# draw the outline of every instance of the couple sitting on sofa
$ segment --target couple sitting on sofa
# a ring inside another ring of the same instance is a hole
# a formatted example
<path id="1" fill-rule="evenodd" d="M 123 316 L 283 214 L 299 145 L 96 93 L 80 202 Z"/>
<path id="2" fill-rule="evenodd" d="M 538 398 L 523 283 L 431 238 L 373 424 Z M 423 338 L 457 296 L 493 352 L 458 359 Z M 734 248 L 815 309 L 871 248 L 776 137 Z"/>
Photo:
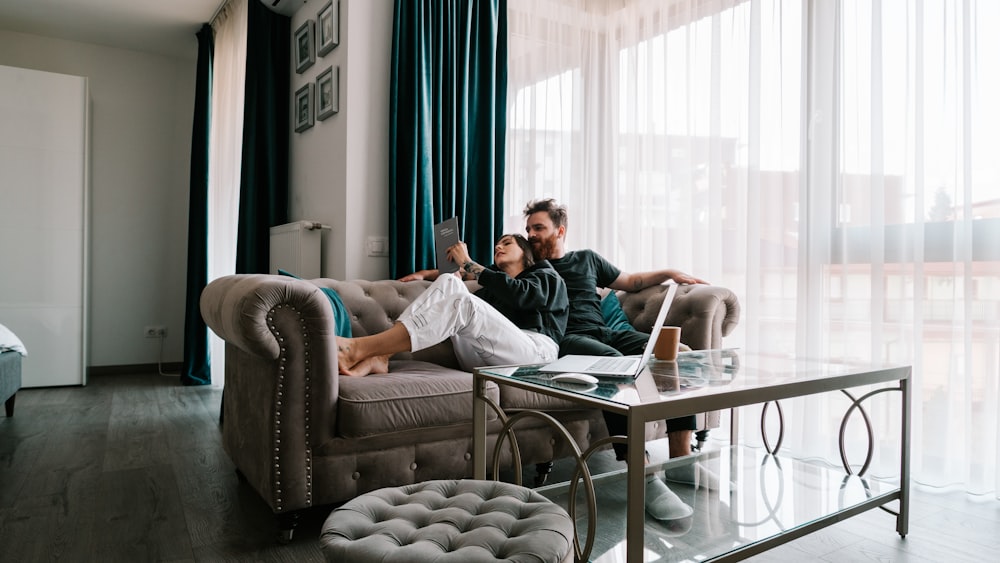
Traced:
<path id="1" fill-rule="evenodd" d="M 495 248 L 494 265 L 486 268 L 472 261 L 463 242 L 448 249 L 449 259 L 462 265 L 462 274 L 475 277 L 483 288 L 473 297 L 455 275 L 439 276 L 437 270 L 424 270 L 405 277 L 401 281 L 435 279 L 434 283 L 410 305 L 388 331 L 360 338 L 338 338 L 338 362 L 342 373 L 353 376 L 387 372 L 389 354 L 423 349 L 451 337 L 461 367 L 526 363 L 547 363 L 564 354 L 608 355 L 641 354 L 650 335 L 632 330 L 613 330 L 605 326 L 597 287 L 635 291 L 671 280 L 685 285 L 707 282 L 672 269 L 634 274 L 623 272 L 592 250 L 566 252 L 567 210 L 551 199 L 530 202 L 524 210 L 528 240 L 518 235 L 502 235 Z M 657 519 L 670 520 L 688 517 L 694 511 L 653 474 L 646 481 L 646 510 Z M 666 421 L 671 458 L 690 454 L 692 434 L 696 428 L 694 415 Z M 665 476 L 668 480 L 717 488 L 718 478 L 696 463 L 672 470 Z M 610 435 L 626 434 L 625 416 L 604 412 Z M 624 445 L 615 443 L 616 458 L 624 461 L 626 452 Z"/>

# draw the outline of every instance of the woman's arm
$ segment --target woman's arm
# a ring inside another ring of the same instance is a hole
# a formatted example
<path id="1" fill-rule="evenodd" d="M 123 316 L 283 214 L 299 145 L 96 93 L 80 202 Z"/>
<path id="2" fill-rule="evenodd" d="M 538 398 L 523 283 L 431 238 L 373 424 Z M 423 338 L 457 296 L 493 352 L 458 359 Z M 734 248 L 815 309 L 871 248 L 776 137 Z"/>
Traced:
<path id="1" fill-rule="evenodd" d="M 436 280 L 440 274 L 439 270 L 435 269 L 428 269 L 426 270 L 420 270 L 399 278 L 398 281 L 406 282 L 423 280 L 432 281 Z"/>
<path id="2" fill-rule="evenodd" d="M 490 269 L 486 269 L 480 274 L 479 281 L 480 285 L 489 290 L 491 300 L 510 308 L 523 309 L 546 309 L 552 305 L 553 297 L 559 293 L 558 288 L 565 283 L 554 270 L 548 267 L 536 267 L 525 271 L 516 278 L 512 278 L 503 272 Z"/>

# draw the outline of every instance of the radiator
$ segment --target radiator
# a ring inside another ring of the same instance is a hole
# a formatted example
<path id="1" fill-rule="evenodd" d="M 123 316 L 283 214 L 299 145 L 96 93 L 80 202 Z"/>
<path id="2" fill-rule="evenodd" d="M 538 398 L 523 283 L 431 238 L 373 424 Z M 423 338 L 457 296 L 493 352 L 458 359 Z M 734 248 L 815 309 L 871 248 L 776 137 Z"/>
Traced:
<path id="1" fill-rule="evenodd" d="M 299 221 L 270 228 L 270 274 L 276 274 L 281 269 L 305 279 L 312 279 L 321 277 L 321 252 L 322 230 L 331 228 L 318 222 L 310 221 Z"/>

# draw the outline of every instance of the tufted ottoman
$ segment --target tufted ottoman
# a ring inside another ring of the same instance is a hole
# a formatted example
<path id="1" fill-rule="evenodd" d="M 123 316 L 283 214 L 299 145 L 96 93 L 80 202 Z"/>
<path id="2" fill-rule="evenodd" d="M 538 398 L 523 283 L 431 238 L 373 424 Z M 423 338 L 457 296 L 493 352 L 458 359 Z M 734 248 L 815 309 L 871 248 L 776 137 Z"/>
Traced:
<path id="1" fill-rule="evenodd" d="M 324 523 L 321 535 L 322 549 L 328 561 L 342 563 L 361 563 L 365 562 L 402 563 L 430 562 L 443 563 L 470 563 L 486 561 L 537 562 L 559 563 L 573 561 L 574 523 L 563 509 L 531 489 L 507 483 L 475 480 L 439 480 L 398 487 L 385 488 L 362 495 L 334 510 Z"/>

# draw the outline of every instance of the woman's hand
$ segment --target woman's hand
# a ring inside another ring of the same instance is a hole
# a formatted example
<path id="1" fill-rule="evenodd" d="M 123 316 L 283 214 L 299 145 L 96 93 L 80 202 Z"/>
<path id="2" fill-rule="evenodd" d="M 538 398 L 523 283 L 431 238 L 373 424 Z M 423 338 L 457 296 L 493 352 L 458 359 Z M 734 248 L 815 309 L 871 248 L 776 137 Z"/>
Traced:
<path id="1" fill-rule="evenodd" d="M 464 242 L 460 241 L 447 249 L 447 256 L 449 260 L 457 264 L 461 268 L 468 262 L 472 261 L 468 251 L 467 246 Z"/>

